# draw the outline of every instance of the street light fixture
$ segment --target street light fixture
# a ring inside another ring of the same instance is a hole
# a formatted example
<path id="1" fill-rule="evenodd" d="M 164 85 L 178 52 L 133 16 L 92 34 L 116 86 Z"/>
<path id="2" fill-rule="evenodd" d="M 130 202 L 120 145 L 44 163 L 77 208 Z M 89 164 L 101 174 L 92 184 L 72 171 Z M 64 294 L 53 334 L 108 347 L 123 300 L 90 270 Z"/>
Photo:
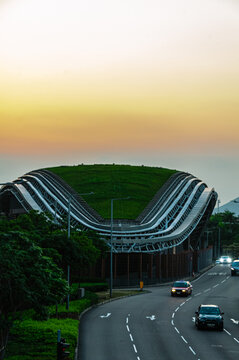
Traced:
<path id="1" fill-rule="evenodd" d="M 111 199 L 111 229 L 110 246 L 110 298 L 112 297 L 113 279 L 113 253 L 112 249 L 113 231 L 113 202 L 116 200 L 125 200 L 131 198 L 129 197 L 125 197 L 121 198 L 115 198 Z"/>

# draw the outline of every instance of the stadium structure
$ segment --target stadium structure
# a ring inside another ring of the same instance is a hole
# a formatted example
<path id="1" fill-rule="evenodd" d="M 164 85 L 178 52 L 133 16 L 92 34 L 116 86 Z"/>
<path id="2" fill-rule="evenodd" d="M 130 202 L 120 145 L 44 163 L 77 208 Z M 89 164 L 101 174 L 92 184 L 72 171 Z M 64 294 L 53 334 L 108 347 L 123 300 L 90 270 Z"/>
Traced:
<path id="1" fill-rule="evenodd" d="M 144 272 L 146 278 L 156 280 L 164 278 L 171 278 L 193 273 L 208 265 L 212 259 L 212 249 L 208 249 L 207 241 L 202 236 L 208 219 L 212 213 L 217 200 L 217 194 L 213 188 L 209 188 L 204 182 L 189 173 L 177 172 L 167 180 L 135 220 L 121 219 L 104 219 L 76 192 L 60 177 L 48 170 L 40 169 L 28 173 L 11 182 L 4 184 L 0 190 L 0 211 L 10 216 L 15 216 L 33 209 L 42 212 L 50 212 L 56 220 L 70 215 L 71 225 L 87 229 L 93 229 L 106 241 L 114 255 L 115 270 L 115 281 L 125 275 L 130 283 L 130 272 L 134 273 L 134 277 L 143 277 Z M 204 251 L 204 256 L 200 258 L 199 253 Z M 165 256 L 164 261 L 161 255 Z M 122 269 L 127 267 L 127 271 Z"/>

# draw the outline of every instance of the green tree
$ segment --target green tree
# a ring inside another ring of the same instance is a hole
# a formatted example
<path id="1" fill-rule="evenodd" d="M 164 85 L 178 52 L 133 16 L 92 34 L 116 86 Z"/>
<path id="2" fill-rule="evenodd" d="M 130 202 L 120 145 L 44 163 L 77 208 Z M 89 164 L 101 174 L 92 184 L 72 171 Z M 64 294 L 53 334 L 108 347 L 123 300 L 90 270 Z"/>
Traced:
<path id="1" fill-rule="evenodd" d="M 46 236 L 40 240 L 39 244 L 44 250 L 44 251 L 52 256 L 57 265 L 63 269 L 66 274 L 68 264 L 71 266 L 71 273 L 75 281 L 79 281 L 80 273 L 84 272 L 91 264 L 94 264 L 100 255 L 100 250 L 95 247 L 92 240 L 88 238 L 85 232 L 81 232 L 72 230 L 70 238 L 67 237 L 67 232 L 60 229 L 53 231 L 50 235 Z"/>
<path id="2" fill-rule="evenodd" d="M 21 313 L 24 310 L 31 307 L 39 313 L 44 310 L 45 306 L 56 303 L 66 295 L 68 289 L 66 281 L 62 279 L 62 272 L 49 257 L 44 256 L 43 250 L 27 237 L 26 233 L 15 230 L 15 231 L 7 229 L 7 225 L 3 219 L 4 225 L 1 220 L 1 228 L 5 227 L 5 231 L 0 231 L 0 359 L 4 358 L 5 351 L 7 344 L 10 329 L 14 321 Z"/>
<path id="3" fill-rule="evenodd" d="M 217 241 L 219 231 L 220 231 L 221 247 L 225 253 L 235 257 L 239 255 L 236 255 L 238 246 L 237 245 L 239 241 L 239 219 L 232 213 L 228 211 L 224 211 L 226 212 L 214 214 L 210 219 L 208 224 L 208 228 L 213 234 L 214 241 Z"/>
<path id="4" fill-rule="evenodd" d="M 94 265 L 98 258 L 105 255 L 108 248 L 106 244 L 94 230 L 84 230 L 80 228 L 71 229 L 71 235 L 68 239 L 67 230 L 67 223 L 64 218 L 61 223 L 56 224 L 50 213 L 40 213 L 36 211 L 30 211 L 29 213 L 18 216 L 17 219 L 6 222 L 3 218 L 0 222 L 0 231 L 12 230 L 19 231 L 26 233 L 29 238 L 42 248 L 45 255 L 51 257 L 58 266 L 63 269 L 66 275 L 68 265 L 71 265 L 71 274 L 75 281 L 79 281 L 79 274 L 86 271 L 92 265 Z"/>

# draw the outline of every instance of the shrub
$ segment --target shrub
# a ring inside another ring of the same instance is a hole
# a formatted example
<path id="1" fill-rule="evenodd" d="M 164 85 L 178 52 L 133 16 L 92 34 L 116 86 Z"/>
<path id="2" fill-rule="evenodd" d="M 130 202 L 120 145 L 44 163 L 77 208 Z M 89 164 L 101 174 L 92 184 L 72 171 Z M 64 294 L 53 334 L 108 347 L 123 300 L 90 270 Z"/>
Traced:
<path id="1" fill-rule="evenodd" d="M 21 321 L 16 321 L 13 328 L 12 328 L 5 358 L 8 360 L 30 360 L 34 359 L 39 360 L 56 360 L 57 331 L 61 329 L 61 336 L 65 338 L 68 343 L 70 343 L 70 359 L 74 359 L 75 348 L 77 344 L 79 320 L 79 314 L 92 305 L 97 303 L 98 299 L 96 294 L 86 291 L 84 299 L 70 301 L 69 306 L 69 310 L 66 310 L 66 305 L 62 304 L 58 305 L 58 319 L 56 319 L 56 306 L 49 306 L 49 313 L 51 317 L 48 321 L 36 321 L 29 318 L 34 315 L 34 311 L 30 310 L 24 312 Z"/>
<path id="2" fill-rule="evenodd" d="M 79 285 L 83 288 L 85 288 L 85 290 L 93 292 L 106 291 L 108 288 L 108 283 L 82 283 Z"/>
<path id="3" fill-rule="evenodd" d="M 12 328 L 10 338 L 9 344 L 7 348 L 6 359 L 11 360 L 26 360 L 30 359 L 45 360 L 55 360 L 56 358 L 57 330 L 61 329 L 61 336 L 65 338 L 70 344 L 70 359 L 74 359 L 74 355 L 78 334 L 78 320 L 68 319 L 61 320 L 55 319 L 51 319 L 47 321 L 43 321 L 25 320 L 21 322 L 16 322 L 14 327 Z"/>

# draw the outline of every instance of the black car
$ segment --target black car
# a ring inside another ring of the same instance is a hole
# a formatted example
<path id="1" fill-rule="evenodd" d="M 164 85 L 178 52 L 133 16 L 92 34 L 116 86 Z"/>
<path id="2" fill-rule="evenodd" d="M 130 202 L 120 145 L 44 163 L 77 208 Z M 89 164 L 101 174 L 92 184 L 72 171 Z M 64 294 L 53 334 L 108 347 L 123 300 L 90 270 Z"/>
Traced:
<path id="1" fill-rule="evenodd" d="M 177 296 L 175 295 L 183 296 L 187 296 L 191 294 L 192 292 L 192 286 L 190 282 L 182 280 L 183 281 L 178 281 L 174 282 L 174 283 L 171 289 L 171 296 Z"/>
<path id="2" fill-rule="evenodd" d="M 239 260 L 234 260 L 231 265 L 231 275 L 233 276 L 239 273 Z"/>
<path id="3" fill-rule="evenodd" d="M 195 320 L 195 324 L 197 328 L 197 329 L 208 328 L 215 328 L 219 330 L 219 331 L 223 331 L 223 317 L 222 315 L 224 314 L 217 305 L 200 305 L 198 309 L 199 310 L 195 312 L 196 315 Z"/>

